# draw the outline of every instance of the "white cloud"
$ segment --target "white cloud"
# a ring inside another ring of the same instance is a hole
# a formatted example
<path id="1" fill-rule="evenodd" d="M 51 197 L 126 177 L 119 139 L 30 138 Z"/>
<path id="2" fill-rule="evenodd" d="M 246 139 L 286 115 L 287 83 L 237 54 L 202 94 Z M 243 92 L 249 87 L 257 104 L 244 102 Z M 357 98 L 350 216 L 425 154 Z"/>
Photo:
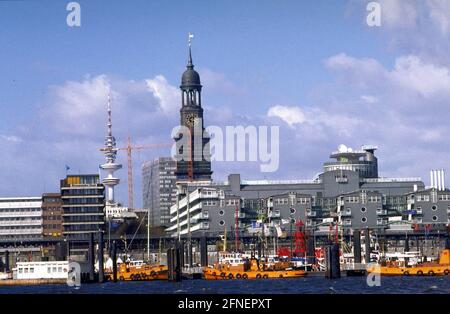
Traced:
<path id="1" fill-rule="evenodd" d="M 389 73 L 389 78 L 400 87 L 407 88 L 416 91 L 424 97 L 428 97 L 442 93 L 450 93 L 450 78 L 449 69 L 445 67 L 440 67 L 433 64 L 423 62 L 419 57 L 410 55 L 412 56 L 404 56 L 396 59 L 394 70 Z"/>
<path id="2" fill-rule="evenodd" d="M 360 99 L 361 98 L 364 102 L 371 104 L 374 104 L 378 102 L 378 98 L 374 96 L 370 95 L 361 95 Z"/>
<path id="3" fill-rule="evenodd" d="M 402 90 L 409 90 L 419 94 L 424 97 L 431 97 L 437 95 L 450 93 L 450 74 L 449 69 L 445 66 L 441 66 L 428 62 L 423 61 L 420 57 L 413 55 L 401 56 L 396 58 L 394 67 L 391 71 L 382 66 L 377 60 L 369 58 L 364 58 L 358 59 L 342 53 L 325 59 L 326 66 L 335 71 L 338 75 L 356 86 L 363 87 L 369 90 L 383 86 L 384 88 L 389 85 L 394 88 Z"/>
<path id="4" fill-rule="evenodd" d="M 301 108 L 297 106 L 287 106 L 277 105 L 269 108 L 267 115 L 268 118 L 277 117 L 287 124 L 291 129 L 295 129 L 302 134 L 303 138 L 308 137 L 316 139 L 323 139 L 331 137 L 337 134 L 344 137 L 349 137 L 361 122 L 357 117 L 352 117 L 343 113 L 328 112 L 316 107 Z"/>
<path id="5" fill-rule="evenodd" d="M 390 28 L 396 29 L 401 28 L 410 29 L 416 27 L 418 20 L 418 9 L 415 1 L 393 0 L 379 0 L 378 2 L 380 3 L 381 9 L 382 26 L 386 26 Z"/>
<path id="6" fill-rule="evenodd" d="M 443 35 L 447 36 L 449 32 L 450 26 L 450 1 L 446 0 L 428 0 L 426 2 L 428 6 L 430 11 L 429 13 L 430 17 L 434 24 L 440 31 Z"/>
<path id="7" fill-rule="evenodd" d="M 152 93 L 158 100 L 161 108 L 164 113 L 169 114 L 176 112 L 179 108 L 179 104 L 180 94 L 179 90 L 175 87 L 169 84 L 164 76 L 158 74 L 154 79 L 150 79 L 146 80 L 147 85 Z"/>
<path id="8" fill-rule="evenodd" d="M 9 142 L 18 143 L 22 142 L 22 138 L 18 136 L 14 135 L 6 135 L 2 134 L 1 136 L 0 134 L 0 137 L 4 140 Z"/>
<path id="9" fill-rule="evenodd" d="M 287 106 L 277 105 L 270 108 L 267 114 L 268 117 L 277 117 L 286 122 L 289 126 L 293 126 L 295 124 L 304 123 L 306 119 L 304 114 L 300 108 L 298 107 L 293 107 Z"/>

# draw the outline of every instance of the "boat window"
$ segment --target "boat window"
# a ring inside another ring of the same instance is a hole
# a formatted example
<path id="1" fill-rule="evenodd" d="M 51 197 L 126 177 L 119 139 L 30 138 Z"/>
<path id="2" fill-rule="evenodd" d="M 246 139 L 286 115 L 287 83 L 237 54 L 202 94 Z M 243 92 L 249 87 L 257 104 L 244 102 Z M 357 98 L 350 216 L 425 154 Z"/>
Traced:
<path id="1" fill-rule="evenodd" d="M 19 273 L 22 273 L 23 271 L 23 269 L 21 268 L 19 268 Z"/>
<path id="2" fill-rule="evenodd" d="M 55 268 L 54 266 L 52 269 L 53 272 L 56 272 L 57 270 L 56 266 Z"/>
<path id="3" fill-rule="evenodd" d="M 24 273 L 28 273 L 28 268 L 24 268 Z"/>
<path id="4" fill-rule="evenodd" d="M 30 273 L 34 273 L 34 268 L 30 268 Z"/>
<path id="5" fill-rule="evenodd" d="M 51 273 L 51 267 L 47 267 L 47 273 Z"/>
<path id="6" fill-rule="evenodd" d="M 58 267 L 58 272 L 62 272 L 62 267 Z"/>

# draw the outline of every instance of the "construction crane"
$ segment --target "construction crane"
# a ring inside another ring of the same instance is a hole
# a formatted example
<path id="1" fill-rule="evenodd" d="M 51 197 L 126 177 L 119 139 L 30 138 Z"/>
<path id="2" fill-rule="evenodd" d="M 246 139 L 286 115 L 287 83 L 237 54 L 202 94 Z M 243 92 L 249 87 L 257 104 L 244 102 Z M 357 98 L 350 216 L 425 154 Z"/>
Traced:
<path id="1" fill-rule="evenodd" d="M 173 145 L 173 143 L 147 144 L 149 145 L 139 145 L 133 146 L 131 143 L 131 137 L 128 137 L 127 146 L 125 147 L 117 148 L 117 150 L 123 150 L 127 151 L 128 174 L 128 205 L 129 209 L 134 207 L 133 200 L 133 181 L 132 160 L 132 151 L 135 150 L 153 149 L 156 148 L 167 147 Z M 104 148 L 99 149 L 104 151 Z"/>

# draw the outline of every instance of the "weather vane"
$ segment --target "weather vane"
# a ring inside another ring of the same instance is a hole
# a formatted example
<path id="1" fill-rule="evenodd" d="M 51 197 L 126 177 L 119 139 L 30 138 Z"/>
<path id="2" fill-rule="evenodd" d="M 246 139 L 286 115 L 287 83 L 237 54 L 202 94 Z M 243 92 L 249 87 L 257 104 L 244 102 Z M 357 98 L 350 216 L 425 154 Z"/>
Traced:
<path id="1" fill-rule="evenodd" d="M 188 35 L 188 41 L 190 47 L 191 45 L 192 38 L 195 36 L 193 34 L 189 32 Z"/>

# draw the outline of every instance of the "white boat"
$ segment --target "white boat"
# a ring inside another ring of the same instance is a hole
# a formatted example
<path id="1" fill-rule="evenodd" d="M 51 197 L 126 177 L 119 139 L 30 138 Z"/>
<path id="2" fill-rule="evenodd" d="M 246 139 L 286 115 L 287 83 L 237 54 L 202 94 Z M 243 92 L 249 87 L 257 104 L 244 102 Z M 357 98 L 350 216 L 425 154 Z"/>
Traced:
<path id="1" fill-rule="evenodd" d="M 18 262 L 13 270 L 13 279 L 67 279 L 68 277 L 69 261 L 50 261 L 48 262 Z"/>

